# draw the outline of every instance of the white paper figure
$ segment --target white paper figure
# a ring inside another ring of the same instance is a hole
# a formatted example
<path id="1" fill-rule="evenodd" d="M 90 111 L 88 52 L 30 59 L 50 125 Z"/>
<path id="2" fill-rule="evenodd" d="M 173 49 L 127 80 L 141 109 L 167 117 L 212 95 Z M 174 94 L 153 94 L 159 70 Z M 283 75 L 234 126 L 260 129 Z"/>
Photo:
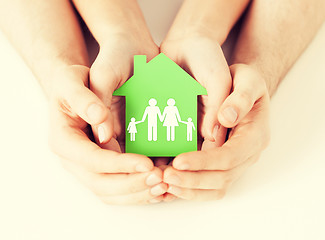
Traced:
<path id="1" fill-rule="evenodd" d="M 132 117 L 127 129 L 128 133 L 130 133 L 130 141 L 135 141 L 135 133 L 137 133 L 136 123 L 137 124 L 142 122 L 140 121 L 138 121 L 136 122 L 134 117 Z"/>
<path id="2" fill-rule="evenodd" d="M 178 126 L 178 122 L 181 122 L 181 120 L 178 109 L 177 108 L 175 105 L 175 100 L 171 98 L 167 100 L 167 105 L 169 105 L 165 107 L 162 118 L 164 121 L 163 126 L 166 126 L 167 128 L 167 141 L 174 141 L 175 139 L 175 127 Z"/>
<path id="3" fill-rule="evenodd" d="M 157 102 L 156 99 L 152 98 L 149 101 L 149 106 L 147 107 L 146 108 L 143 116 L 141 122 L 144 122 L 147 116 L 148 116 L 148 141 L 157 141 L 157 116 L 158 116 L 160 121 L 164 120 L 163 119 L 160 110 L 158 106 L 156 106 Z"/>
<path id="4" fill-rule="evenodd" d="M 183 123 L 187 125 L 187 141 L 192 141 L 192 130 L 196 131 L 195 130 L 195 127 L 193 121 L 192 123 L 192 118 L 188 118 L 187 120 L 188 120 L 187 122 L 183 121 L 180 121 Z"/>

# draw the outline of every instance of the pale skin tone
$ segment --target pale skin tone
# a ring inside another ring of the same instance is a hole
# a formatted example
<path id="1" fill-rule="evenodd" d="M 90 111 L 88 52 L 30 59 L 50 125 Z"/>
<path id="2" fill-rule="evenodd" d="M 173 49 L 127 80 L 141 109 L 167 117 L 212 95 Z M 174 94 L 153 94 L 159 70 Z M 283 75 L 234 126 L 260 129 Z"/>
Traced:
<path id="1" fill-rule="evenodd" d="M 154 44 L 136 1 L 116 0 L 78 0 L 72 1 L 101 47 L 93 66 L 89 67 L 87 52 L 76 16 L 69 1 L 61 0 L 35 0 L 32 5 L 22 0 L 4 1 L 0 0 L 0 25 L 36 75 L 49 99 L 51 127 L 50 143 L 54 151 L 61 156 L 63 165 L 84 183 L 105 202 L 111 204 L 141 204 L 170 201 L 176 198 L 199 200 L 220 199 L 235 180 L 239 178 L 248 167 L 256 161 L 269 140 L 268 119 L 269 99 L 285 74 L 310 41 L 323 21 L 324 0 L 283 0 L 279 1 L 257 0 L 253 1 L 245 18 L 230 67 L 226 62 L 220 47 L 225 40 L 230 30 L 247 7 L 249 1 L 206 0 L 204 4 L 197 0 L 185 0 L 183 5 L 160 48 Z M 147 55 L 149 60 L 156 56 L 159 51 L 163 52 L 194 76 L 208 91 L 208 97 L 203 97 L 201 102 L 199 131 L 201 136 L 202 151 L 181 154 L 168 165 L 167 159 L 157 159 L 154 166 L 152 160 L 144 156 L 123 153 L 123 124 L 120 120 L 122 103 L 118 97 L 112 97 L 112 92 L 126 81 L 132 73 L 133 56 L 137 54 Z M 232 128 L 229 139 L 224 144 L 226 128 Z M 93 132 L 96 143 L 89 140 Z"/>

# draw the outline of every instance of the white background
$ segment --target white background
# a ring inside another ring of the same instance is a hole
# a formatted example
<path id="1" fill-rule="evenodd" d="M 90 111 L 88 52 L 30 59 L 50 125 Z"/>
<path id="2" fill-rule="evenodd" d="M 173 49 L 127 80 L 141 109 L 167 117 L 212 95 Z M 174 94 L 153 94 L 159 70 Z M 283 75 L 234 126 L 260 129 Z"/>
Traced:
<path id="1" fill-rule="evenodd" d="M 168 204 L 161 204 L 145 206 L 107 206 L 100 202 L 96 197 L 60 166 L 58 159 L 49 149 L 47 142 L 47 103 L 37 82 L 24 63 L 2 34 L 0 34 L 0 66 L 1 74 L 0 103 L 1 114 L 0 123 L 0 164 L 0 239 L 52 240 L 56 239 L 194 239 L 273 239 L 316 240 L 325 239 L 325 192 L 325 125 L 325 25 L 285 78 L 272 100 L 271 111 L 272 141 L 257 163 L 236 183 L 223 200 L 211 202 L 194 202 L 178 201 Z M 140 2 L 145 11 L 146 18 L 156 41 L 161 41 L 181 1 L 163 0 L 160 7 L 156 1 L 144 0 Z"/>

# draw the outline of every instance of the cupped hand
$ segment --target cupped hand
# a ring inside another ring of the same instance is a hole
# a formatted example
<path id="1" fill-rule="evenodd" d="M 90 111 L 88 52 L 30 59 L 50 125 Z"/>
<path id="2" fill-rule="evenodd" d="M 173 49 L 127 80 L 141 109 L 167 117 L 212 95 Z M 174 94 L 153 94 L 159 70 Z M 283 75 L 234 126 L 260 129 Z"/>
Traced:
<path id="1" fill-rule="evenodd" d="M 161 45 L 161 51 L 174 61 L 195 78 L 202 86 L 206 88 L 208 95 L 199 97 L 198 119 L 199 125 L 198 127 L 200 140 L 199 146 L 203 139 L 208 139 L 215 142 L 219 146 L 223 144 L 226 136 L 226 129 L 219 124 L 217 113 L 222 103 L 229 94 L 230 92 L 232 83 L 229 68 L 220 45 L 214 40 L 205 36 L 197 36 L 193 37 L 185 37 L 181 39 L 173 39 L 172 37 L 168 37 Z"/>
<path id="2" fill-rule="evenodd" d="M 114 145 L 117 151 L 124 151 L 125 130 L 124 113 L 125 103 L 122 98 L 124 97 L 112 96 L 113 92 L 129 79 L 133 72 L 133 63 L 134 55 L 146 55 L 149 61 L 159 53 L 157 45 L 152 40 L 150 37 L 141 36 L 141 33 L 136 33 L 132 34 L 132 29 L 124 33 L 114 33 L 106 38 L 105 42 L 100 44 L 100 50 L 98 55 L 90 70 L 90 89 L 95 93 L 108 109 L 108 114 L 104 122 L 98 125 L 92 125 L 93 130 L 96 142 L 102 147 L 105 148 L 110 147 L 107 145 Z"/>
<path id="3" fill-rule="evenodd" d="M 50 145 L 54 152 L 61 157 L 63 165 L 78 178 L 106 203 L 113 204 L 142 204 L 159 202 L 163 199 L 162 195 L 167 191 L 167 185 L 162 182 L 162 170 L 153 166 L 153 162 L 148 158 L 144 156 L 135 154 L 122 154 L 114 142 L 105 145 L 106 149 L 102 148 L 92 141 L 93 136 L 89 124 L 95 126 L 105 122 L 109 113 L 107 107 L 88 87 L 89 68 L 84 66 L 77 65 L 61 68 L 52 76 L 54 85 L 53 93 L 50 99 Z"/>
<path id="4" fill-rule="evenodd" d="M 208 95 L 199 97 L 198 114 L 198 148 L 201 149 L 201 146 L 204 139 L 214 143 L 215 146 L 220 146 L 224 143 L 227 131 L 219 122 L 217 113 L 221 105 L 230 92 L 232 83 L 229 68 L 220 45 L 210 37 L 196 34 L 192 36 L 173 37 L 173 34 L 169 34 L 162 44 L 160 50 L 195 78 L 200 84 L 206 88 Z M 166 193 L 164 196 L 164 201 L 169 201 L 175 198 L 172 194 Z"/>
<path id="5" fill-rule="evenodd" d="M 180 155 L 175 158 L 171 166 L 165 169 L 164 174 L 164 182 L 169 184 L 168 193 L 180 198 L 190 200 L 210 200 L 222 198 L 233 182 L 235 182 L 247 169 L 250 166 L 257 161 L 262 151 L 267 145 L 269 141 L 269 95 L 264 81 L 258 72 L 253 68 L 249 66 L 241 64 L 237 64 L 230 67 L 233 80 L 233 91 L 226 99 L 218 110 L 218 120 L 224 126 L 232 129 L 229 135 L 229 138 L 220 148 L 217 143 L 206 139 L 203 143 L 201 151 L 186 153 Z"/>

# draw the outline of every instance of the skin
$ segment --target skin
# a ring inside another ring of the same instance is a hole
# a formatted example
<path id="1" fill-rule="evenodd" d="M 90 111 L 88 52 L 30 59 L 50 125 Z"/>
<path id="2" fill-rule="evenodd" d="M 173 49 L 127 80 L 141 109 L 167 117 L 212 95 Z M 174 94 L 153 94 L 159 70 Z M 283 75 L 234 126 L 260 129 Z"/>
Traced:
<path id="1" fill-rule="evenodd" d="M 268 123 L 269 105 L 269 98 L 275 91 L 279 83 L 298 57 L 303 51 L 311 40 L 324 20 L 325 2 L 320 0 L 309 1 L 305 0 L 294 1 L 290 0 L 274 1 L 257 0 L 253 1 L 245 18 L 243 25 L 234 53 L 230 69 L 233 81 L 232 92 L 222 104 L 218 112 L 218 120 L 225 127 L 232 128 L 229 138 L 221 147 L 207 139 L 203 144 L 202 151 L 182 154 L 176 157 L 172 163 L 172 167 L 166 167 L 163 180 L 169 184 L 168 192 L 180 198 L 190 200 L 210 200 L 222 198 L 233 183 L 244 173 L 247 168 L 257 161 L 262 150 L 267 146 L 270 136 Z M 228 108 L 237 115 L 234 119 L 224 112 Z"/>
<path id="2" fill-rule="evenodd" d="M 146 204 L 150 202 L 157 202 L 167 190 L 167 184 L 162 182 L 162 171 L 153 165 L 152 160 L 144 156 L 132 154 L 122 154 L 118 142 L 114 139 L 102 147 L 90 140 L 93 135 L 88 123 L 95 129 L 101 125 L 106 126 L 107 118 L 111 119 L 119 107 L 113 105 L 109 106 L 110 96 L 105 102 L 105 97 L 96 92 L 96 87 L 109 83 L 97 76 L 101 75 L 114 76 L 111 68 L 101 68 L 112 59 L 121 59 L 114 50 L 124 49 L 123 55 L 129 54 L 130 58 L 135 54 L 146 54 L 153 57 L 159 51 L 149 38 L 144 46 L 153 46 L 140 49 L 136 40 L 127 40 L 123 32 L 115 32 L 106 44 L 101 44 L 100 33 L 94 33 L 100 43 L 101 50 L 93 67 L 89 68 L 88 57 L 80 27 L 74 11 L 69 1 L 61 0 L 35 0 L 32 5 L 23 0 L 14 0 L 12 1 L 0 1 L 0 25 L 38 78 L 49 100 L 50 118 L 50 133 L 49 140 L 52 150 L 61 157 L 63 165 L 86 185 L 106 203 L 113 204 Z M 130 74 L 132 62 L 128 59 L 117 63 L 115 70 L 124 75 L 118 75 L 112 84 L 117 86 L 127 79 Z M 143 24 L 141 16 L 133 18 L 139 19 L 139 26 Z M 120 15 L 118 10 L 109 10 Z M 97 13 L 99 20 L 106 20 L 100 18 L 101 14 Z M 105 129 L 110 135 L 114 134 Z M 142 37 L 137 41 L 143 41 Z M 116 105 L 121 104 L 117 101 Z"/>
<path id="3" fill-rule="evenodd" d="M 38 78 L 49 100 L 50 116 L 50 146 L 62 159 L 62 164 L 105 202 L 111 204 L 142 204 L 171 201 L 177 198 L 199 200 L 219 199 L 224 196 L 231 184 L 240 177 L 247 168 L 256 161 L 269 140 L 268 118 L 270 97 L 285 74 L 310 41 L 324 19 L 324 0 L 284 0 L 270 3 L 266 0 L 253 0 L 245 17 L 230 68 L 226 62 L 220 47 L 226 38 L 230 30 L 249 4 L 248 0 L 236 1 L 206 0 L 204 4 L 197 0 L 185 0 L 183 5 L 160 49 L 153 42 L 141 12 L 135 0 L 76 0 L 72 1 L 100 46 L 100 51 L 93 65 L 89 66 L 87 53 L 79 24 L 70 2 L 63 0 L 35 0 L 32 6 L 22 0 L 0 1 L 0 25 Z M 200 107 L 199 126 L 201 151 L 178 155 L 173 161 L 164 158 L 150 159 L 144 156 L 132 154 L 123 154 L 124 130 L 121 111 L 124 107 L 120 97 L 112 97 L 112 92 L 121 85 L 132 75 L 133 55 L 142 53 L 151 59 L 162 51 L 191 74 L 208 90 L 209 96 L 201 98 Z M 224 144 L 226 128 L 232 128 L 229 138 Z M 297 42 L 295 36 L 301 36 Z"/>

